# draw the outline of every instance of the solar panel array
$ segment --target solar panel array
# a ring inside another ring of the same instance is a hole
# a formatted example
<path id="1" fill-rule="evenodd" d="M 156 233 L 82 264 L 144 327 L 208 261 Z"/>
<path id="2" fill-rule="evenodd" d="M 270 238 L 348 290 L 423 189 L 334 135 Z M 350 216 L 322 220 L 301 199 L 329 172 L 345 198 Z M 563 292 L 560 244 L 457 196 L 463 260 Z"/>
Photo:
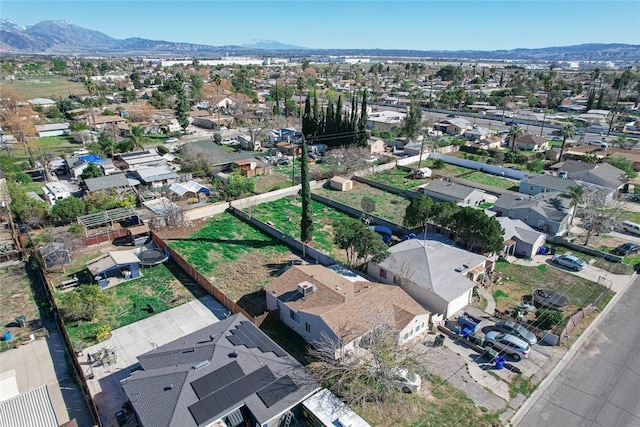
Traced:
<path id="1" fill-rule="evenodd" d="M 261 334 L 254 325 L 247 321 L 243 321 L 234 328 L 229 331 L 233 334 L 226 337 L 235 346 L 243 345 L 249 348 L 259 348 L 263 353 L 272 352 L 281 358 L 288 355 L 272 341 L 265 337 L 261 336 Z"/>
<path id="2" fill-rule="evenodd" d="M 271 407 L 288 395 L 298 389 L 298 387 L 289 376 L 284 376 L 256 393 L 267 407 Z"/>
<path id="3" fill-rule="evenodd" d="M 250 373 L 199 400 L 199 401 L 189 406 L 190 412 L 198 425 L 202 424 L 210 420 L 224 415 L 223 412 L 236 405 L 252 394 L 257 390 L 260 390 L 275 382 L 276 378 L 267 365 L 256 370 Z"/>
<path id="4" fill-rule="evenodd" d="M 234 361 L 192 382 L 191 385 L 199 400 L 202 399 L 208 395 L 224 387 L 239 378 L 244 376 L 244 372 L 236 361 Z"/>

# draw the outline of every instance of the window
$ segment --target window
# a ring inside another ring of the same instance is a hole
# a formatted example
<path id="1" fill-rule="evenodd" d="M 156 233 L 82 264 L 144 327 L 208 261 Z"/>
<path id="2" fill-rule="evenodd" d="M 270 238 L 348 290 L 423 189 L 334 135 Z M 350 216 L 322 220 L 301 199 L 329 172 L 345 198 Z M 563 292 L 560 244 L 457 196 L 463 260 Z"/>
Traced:
<path id="1" fill-rule="evenodd" d="M 289 310 L 290 318 L 290 319 L 297 323 L 299 323 L 300 322 L 299 317 L 296 311 L 295 311 L 291 309 Z"/>
<path id="2" fill-rule="evenodd" d="M 535 189 L 534 185 L 530 185 L 529 187 L 529 191 L 534 191 L 534 187 Z"/>
<path id="3" fill-rule="evenodd" d="M 410 336 L 408 332 L 404 334 L 404 340 L 407 340 L 409 337 Z"/>
<path id="4" fill-rule="evenodd" d="M 281 307 L 281 301 L 278 299 L 276 299 L 276 304 L 278 309 L 282 308 Z"/>
<path id="5" fill-rule="evenodd" d="M 312 332 L 311 331 L 311 325 L 309 323 L 305 322 L 305 331 L 308 333 Z"/>
<path id="6" fill-rule="evenodd" d="M 379 274 L 379 275 L 381 278 L 385 278 L 387 277 L 387 273 L 386 270 L 385 270 L 381 268 Z"/>

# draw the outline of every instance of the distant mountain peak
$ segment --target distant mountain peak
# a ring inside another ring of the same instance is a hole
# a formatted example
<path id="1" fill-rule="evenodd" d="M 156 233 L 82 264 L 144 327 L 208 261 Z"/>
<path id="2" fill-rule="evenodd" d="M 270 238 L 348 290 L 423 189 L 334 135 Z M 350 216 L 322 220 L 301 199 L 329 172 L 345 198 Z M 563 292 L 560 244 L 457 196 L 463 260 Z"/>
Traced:
<path id="1" fill-rule="evenodd" d="M 14 22 L 14 21 L 7 19 L 0 19 L 0 28 L 5 29 L 17 31 L 25 31 L 26 27 L 23 26 Z"/>
<path id="2" fill-rule="evenodd" d="M 306 48 L 294 45 L 282 43 L 278 41 L 266 39 L 254 39 L 249 42 L 241 46 L 249 49 L 278 50 L 306 50 Z"/>

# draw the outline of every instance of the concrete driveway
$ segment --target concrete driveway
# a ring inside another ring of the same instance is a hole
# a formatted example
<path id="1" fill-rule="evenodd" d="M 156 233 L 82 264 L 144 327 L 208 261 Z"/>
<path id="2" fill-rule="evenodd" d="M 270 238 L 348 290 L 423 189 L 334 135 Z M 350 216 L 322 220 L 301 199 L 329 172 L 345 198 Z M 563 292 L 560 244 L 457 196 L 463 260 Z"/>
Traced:
<path id="1" fill-rule="evenodd" d="M 128 400 L 120 384 L 121 380 L 128 377 L 137 364 L 137 356 L 216 322 L 227 317 L 231 313 L 210 295 L 161 313 L 127 326 L 112 331 L 112 336 L 107 340 L 84 350 L 80 359 L 88 379 L 88 385 L 104 426 L 118 426 L 114 416 Z"/>

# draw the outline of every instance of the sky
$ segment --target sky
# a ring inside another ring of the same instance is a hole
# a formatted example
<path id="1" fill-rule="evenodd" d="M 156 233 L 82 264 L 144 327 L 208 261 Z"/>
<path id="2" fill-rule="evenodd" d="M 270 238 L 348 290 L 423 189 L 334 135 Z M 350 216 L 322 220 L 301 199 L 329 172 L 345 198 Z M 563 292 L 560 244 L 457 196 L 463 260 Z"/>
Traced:
<path id="1" fill-rule="evenodd" d="M 309 48 L 364 48 L 434 50 L 489 50 L 562 46 L 589 43 L 615 43 L 640 44 L 640 1 L 593 0 L 589 1 L 557 0 L 512 0 L 490 1 L 450 0 L 446 1 L 356 0 L 330 1 L 292 0 L 288 1 L 242 0 L 235 1 L 195 0 L 168 1 L 94 0 L 62 1 L 0 0 L 0 17 L 26 26 L 45 20 L 62 20 L 121 39 L 132 37 L 213 45 L 245 44 L 255 39 L 267 39 Z"/>

